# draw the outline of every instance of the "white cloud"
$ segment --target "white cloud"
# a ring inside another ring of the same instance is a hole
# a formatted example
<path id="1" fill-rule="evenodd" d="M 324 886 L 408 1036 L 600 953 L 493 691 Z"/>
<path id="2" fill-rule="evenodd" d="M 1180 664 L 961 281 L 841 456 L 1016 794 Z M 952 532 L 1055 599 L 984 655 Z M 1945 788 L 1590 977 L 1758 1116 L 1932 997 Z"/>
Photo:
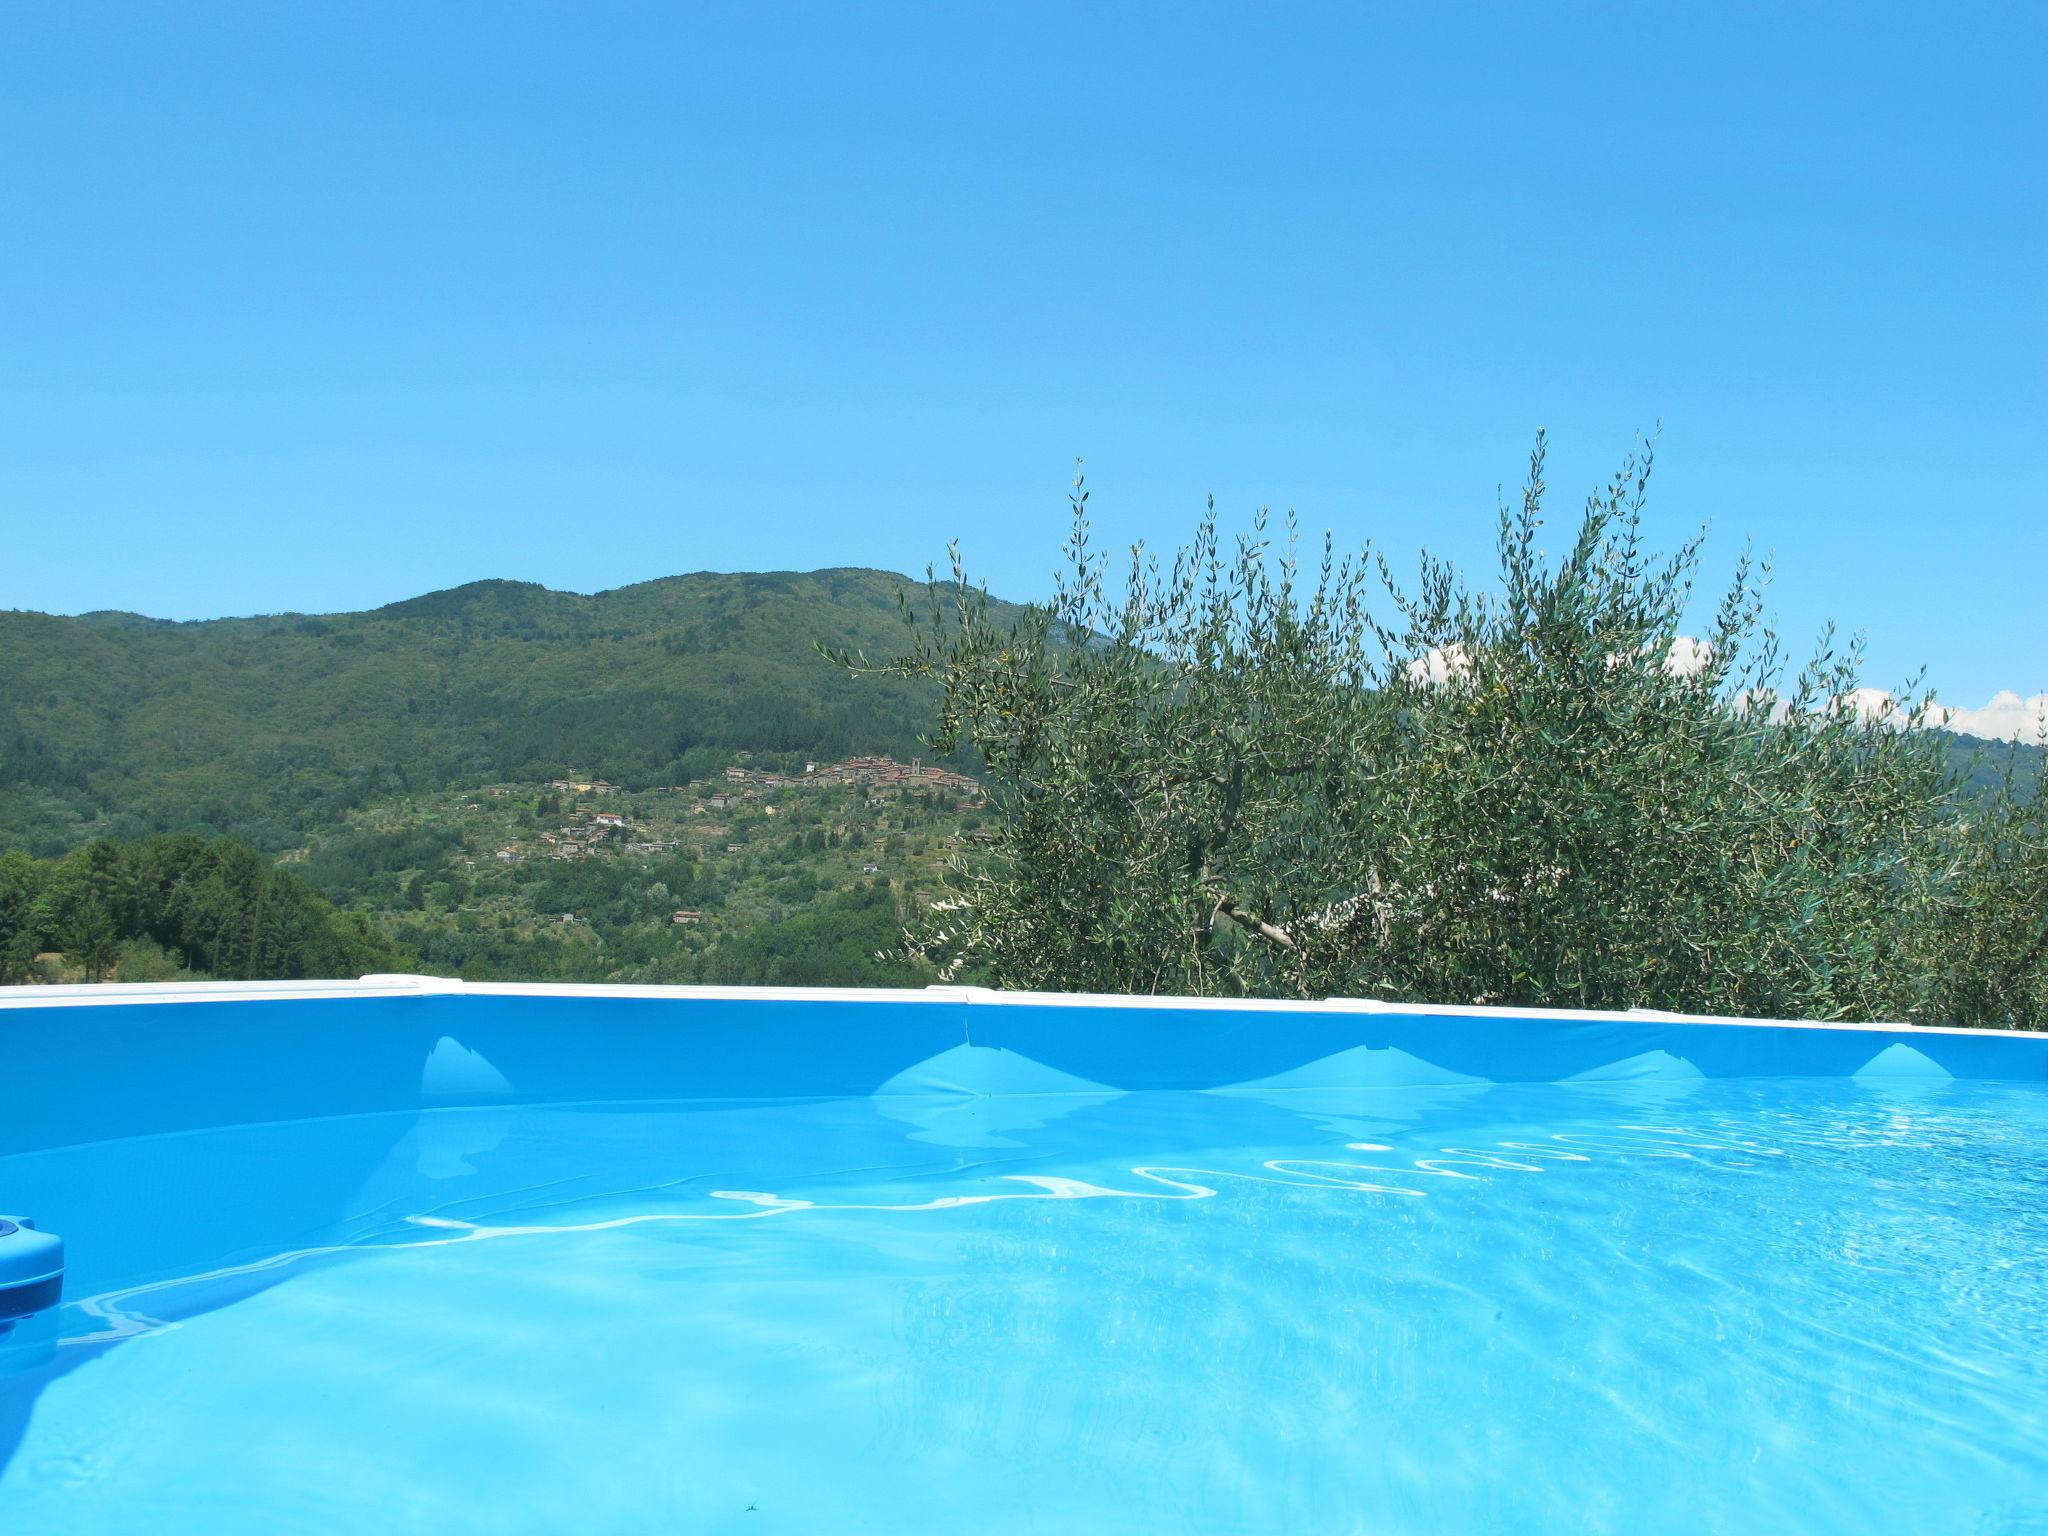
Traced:
<path id="1" fill-rule="evenodd" d="M 1682 677 L 1695 675 L 1704 670 L 1711 663 L 1713 652 L 1712 645 L 1689 636 L 1681 635 L 1675 638 L 1664 661 L 1665 670 L 1673 676 Z"/>
<path id="2" fill-rule="evenodd" d="M 1471 663 L 1465 647 L 1458 642 L 1447 647 L 1434 649 L 1407 664 L 1406 671 L 1410 680 L 1427 686 L 1442 686 L 1455 677 L 1462 678 L 1470 673 Z"/>
<path id="3" fill-rule="evenodd" d="M 1954 709 L 1936 705 L 1927 710 L 1924 723 L 1962 734 L 1998 741 L 2019 740 L 2038 745 L 2048 743 L 2048 692 L 2024 699 L 2010 690 L 1998 692 L 1982 709 Z M 1909 723 L 1909 709 L 1887 690 L 1860 687 L 1845 697 L 1864 721 L 1882 720 L 1904 729 Z"/>
<path id="4" fill-rule="evenodd" d="M 1954 732 L 1996 741 L 2019 740 L 2038 745 L 2048 744 L 2048 730 L 2044 730 L 2044 719 L 2048 719 L 2048 693 L 2040 693 L 2026 699 L 2010 689 L 1995 694 L 1987 704 L 1977 709 L 1937 708 L 1934 712 L 1937 722 Z"/>
<path id="5" fill-rule="evenodd" d="M 1856 715 L 1865 722 L 1886 721 L 1903 725 L 1906 718 L 1893 694 L 1887 690 L 1860 686 L 1841 698 L 1854 708 Z"/>
<path id="6" fill-rule="evenodd" d="M 2023 699 L 2018 693 L 2005 689 L 1978 710 L 1934 706 L 1927 712 L 1926 723 L 1966 735 L 1997 741 L 2018 741 L 2048 746 L 2048 691 Z M 1430 651 L 1406 664 L 1407 676 L 1414 682 L 1435 688 L 1470 674 L 1473 665 L 1464 646 L 1456 644 Z M 1909 709 L 1888 690 L 1864 686 L 1844 696 L 1862 721 L 1884 721 L 1903 729 L 1909 724 Z M 1676 677 L 1695 676 L 1711 663 L 1713 652 L 1711 644 L 1682 634 L 1674 639 L 1663 663 L 1665 670 Z M 1781 724 L 1791 713 L 1787 701 L 1775 698 L 1768 717 Z M 1750 695 L 1744 692 L 1732 700 L 1738 709 L 1745 707 Z M 1624 657 L 1610 657 L 1610 665 L 1623 665 Z"/>
<path id="7" fill-rule="evenodd" d="M 1434 649 L 1407 663 L 1406 672 L 1411 681 L 1430 686 L 1442 686 L 1453 678 L 1466 677 L 1472 669 L 1469 654 L 1462 644 L 1454 643 L 1447 647 Z M 1675 638 L 1663 662 L 1666 671 L 1677 678 L 1694 675 L 1707 668 L 1713 654 L 1711 644 L 1683 635 Z M 1627 665 L 1627 657 L 1618 654 L 1609 658 L 1609 668 Z"/>
<path id="8" fill-rule="evenodd" d="M 1754 702 L 1768 701 L 1767 719 L 1773 724 L 1782 724 L 1791 717 L 1790 703 L 1769 690 L 1743 690 L 1730 701 L 1737 712 L 1746 712 Z"/>

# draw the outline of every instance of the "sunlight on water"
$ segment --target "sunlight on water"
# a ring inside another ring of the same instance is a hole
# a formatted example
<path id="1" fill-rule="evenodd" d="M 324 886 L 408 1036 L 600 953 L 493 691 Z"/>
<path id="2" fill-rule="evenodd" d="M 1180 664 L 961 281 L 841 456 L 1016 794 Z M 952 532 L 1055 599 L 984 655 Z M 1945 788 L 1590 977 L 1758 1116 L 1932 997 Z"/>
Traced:
<path id="1" fill-rule="evenodd" d="M 2048 1162 L 2043 1094 L 2009 1086 L 1698 1083 L 1531 1088 L 1441 1087 L 1058 1095 L 995 1104 L 999 1132 L 954 1099 L 450 1110 L 145 1138 L 0 1159 L 9 1187 L 103 1223 L 74 1224 L 71 1299 L 40 1320 L 48 1348 L 0 1378 L 0 1492 L 11 1532 L 272 1529 L 921 1531 L 2028 1530 L 2048 1520 Z"/>

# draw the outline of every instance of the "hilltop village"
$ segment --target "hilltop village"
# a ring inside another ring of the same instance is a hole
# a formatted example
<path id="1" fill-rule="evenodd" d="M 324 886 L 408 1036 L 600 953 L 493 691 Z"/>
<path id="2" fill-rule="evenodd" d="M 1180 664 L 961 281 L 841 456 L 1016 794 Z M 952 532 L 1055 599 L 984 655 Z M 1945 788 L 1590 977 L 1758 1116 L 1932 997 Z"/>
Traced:
<path id="1" fill-rule="evenodd" d="M 979 810 L 983 804 L 979 782 L 967 775 L 914 762 L 906 766 L 881 756 L 864 756 L 825 766 L 808 761 L 800 774 L 782 773 L 735 764 L 718 777 L 644 791 L 645 795 L 683 797 L 690 816 L 758 810 L 764 819 L 778 816 L 791 792 L 814 794 L 853 787 L 874 803 L 911 791 L 950 798 L 927 803 L 947 803 L 961 810 Z M 563 860 L 616 850 L 640 856 L 678 851 L 693 833 L 698 841 L 713 842 L 733 829 L 704 821 L 667 837 L 635 837 L 635 823 L 627 808 L 629 792 L 603 779 L 566 777 L 549 781 L 544 788 L 558 796 L 571 797 L 572 820 L 552 831 L 539 831 L 533 843 L 510 842 L 496 851 L 500 862 L 515 863 L 535 852 Z M 652 815 L 642 817 L 641 830 L 673 818 L 660 816 L 658 802 Z M 497 786 L 490 791 L 495 798 L 513 794 L 512 786 Z M 726 844 L 727 853 L 742 853 L 744 844 Z"/>
<path id="2" fill-rule="evenodd" d="M 857 945 L 861 964 L 896 940 L 902 922 L 942 894 L 946 869 L 978 836 L 987 798 L 976 778 L 949 768 L 868 755 L 836 762 L 763 760 L 744 754 L 716 775 L 679 784 L 628 787 L 595 773 L 400 797 L 351 816 L 348 826 L 282 856 L 337 901 L 362 911 L 436 968 L 484 978 L 516 966 L 522 975 L 548 969 L 551 952 L 561 973 L 629 980 L 744 980 L 756 954 L 764 973 L 789 974 L 788 943 Z"/>

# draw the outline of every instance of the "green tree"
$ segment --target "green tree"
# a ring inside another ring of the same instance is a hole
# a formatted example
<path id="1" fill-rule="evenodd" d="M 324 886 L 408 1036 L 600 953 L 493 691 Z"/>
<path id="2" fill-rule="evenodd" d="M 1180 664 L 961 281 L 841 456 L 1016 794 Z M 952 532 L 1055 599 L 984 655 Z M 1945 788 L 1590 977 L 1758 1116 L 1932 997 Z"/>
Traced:
<path id="1" fill-rule="evenodd" d="M 342 914 L 289 872 L 267 864 L 253 849 L 232 840 L 176 835 L 130 843 L 101 838 L 50 864 L 11 854 L 0 859 L 0 954 L 11 982 L 26 979 L 29 958 L 40 948 L 59 949 L 86 980 L 149 979 L 184 973 L 231 979 L 287 979 L 352 976 L 399 966 L 402 956 L 357 914 Z"/>
<path id="2" fill-rule="evenodd" d="M 27 980 L 38 939 L 37 906 L 49 865 L 21 853 L 0 854 L 0 984 L 13 985 Z"/>
<path id="3" fill-rule="evenodd" d="M 1067 564 L 1051 605 L 1000 618 L 954 556 L 951 581 L 930 581 L 902 653 L 882 661 L 827 651 L 848 668 L 938 683 L 937 750 L 975 749 L 992 776 L 987 858 L 960 866 L 911 948 L 939 964 L 979 964 L 1003 985 L 1112 991 L 1384 998 L 1815 1017 L 1961 1017 L 2006 1024 L 2028 1017 L 2014 995 L 1929 983 L 1943 915 L 1995 894 L 1979 869 L 2015 868 L 2007 854 L 1957 853 L 1956 777 L 1922 699 L 1899 705 L 1860 687 L 1860 648 L 1827 638 L 1789 678 L 1778 641 L 1761 619 L 1763 576 L 1743 557 L 1703 639 L 1681 632 L 1702 554 L 1697 538 L 1660 557 L 1645 545 L 1643 511 L 1651 460 L 1636 454 L 1588 505 L 1558 559 L 1543 555 L 1544 447 L 1540 436 L 1519 503 L 1499 512 L 1497 579 L 1482 588 L 1428 555 L 1408 587 L 1378 558 L 1339 559 L 1327 540 L 1307 572 L 1291 524 L 1277 544 L 1260 521 L 1226 550 L 1211 513 L 1167 566 L 1135 549 L 1118 592 L 1090 542 L 1086 487 L 1076 480 Z M 2038 851 L 2040 822 L 2007 811 L 2002 826 Z M 1999 943 L 2024 961 L 2024 923 Z"/>
<path id="4" fill-rule="evenodd" d="M 1994 791 L 1962 804 L 1946 829 L 1941 852 L 1946 864 L 1933 916 L 1915 927 L 1911 936 L 1923 990 L 1916 1014 L 1931 1021 L 2048 1025 L 2048 802 L 2038 778 L 2021 773 L 2018 751 L 2010 751 Z"/>
<path id="5" fill-rule="evenodd" d="M 103 980 L 118 952 L 126 915 L 134 906 L 133 873 L 122 855 L 121 845 L 104 838 L 81 848 L 59 862 L 43 885 L 36 925 L 51 948 L 61 950 L 89 982 Z"/>

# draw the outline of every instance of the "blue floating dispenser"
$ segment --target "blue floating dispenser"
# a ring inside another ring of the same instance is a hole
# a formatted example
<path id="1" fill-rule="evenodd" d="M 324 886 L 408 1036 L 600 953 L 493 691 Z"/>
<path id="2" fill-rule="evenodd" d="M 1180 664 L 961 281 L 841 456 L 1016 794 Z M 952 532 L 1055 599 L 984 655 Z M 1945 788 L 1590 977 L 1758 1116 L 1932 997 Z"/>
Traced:
<path id="1" fill-rule="evenodd" d="M 26 1218 L 0 1216 L 0 1333 L 14 1321 L 56 1305 L 61 1291 L 64 1252 L 61 1237 L 40 1231 Z"/>

